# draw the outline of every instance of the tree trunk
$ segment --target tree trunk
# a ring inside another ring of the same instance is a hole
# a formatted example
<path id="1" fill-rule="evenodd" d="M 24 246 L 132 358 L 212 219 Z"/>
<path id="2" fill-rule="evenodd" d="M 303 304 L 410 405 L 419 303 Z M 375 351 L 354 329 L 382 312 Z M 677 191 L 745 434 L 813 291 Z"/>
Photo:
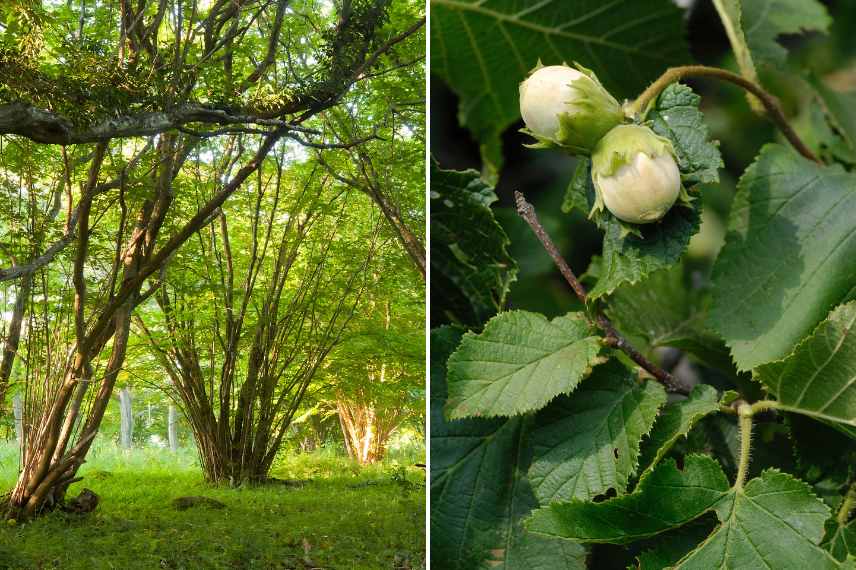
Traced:
<path id="1" fill-rule="evenodd" d="M 132 399 L 130 389 L 126 387 L 119 391 L 120 417 L 121 421 L 120 426 L 120 446 L 124 449 L 128 450 L 132 448 L 133 431 L 134 427 L 134 421 L 132 409 Z"/>
<path id="2" fill-rule="evenodd" d="M 0 364 L 0 417 L 4 416 L 4 403 L 9 381 L 19 346 L 22 323 L 27 301 L 30 295 L 33 278 L 33 273 L 27 273 L 22 276 L 20 285 L 16 293 L 15 303 L 9 326 L 9 330 Z"/>
<path id="3" fill-rule="evenodd" d="M 174 453 L 178 451 L 178 430 L 177 432 L 178 420 L 177 408 L 174 404 L 170 404 L 168 410 L 168 438 L 170 450 Z"/>
<path id="4" fill-rule="evenodd" d="M 23 445 L 24 438 L 23 427 L 23 402 L 20 395 L 16 394 L 13 399 L 13 410 L 15 427 L 16 439 L 19 445 L 19 447 Z"/>

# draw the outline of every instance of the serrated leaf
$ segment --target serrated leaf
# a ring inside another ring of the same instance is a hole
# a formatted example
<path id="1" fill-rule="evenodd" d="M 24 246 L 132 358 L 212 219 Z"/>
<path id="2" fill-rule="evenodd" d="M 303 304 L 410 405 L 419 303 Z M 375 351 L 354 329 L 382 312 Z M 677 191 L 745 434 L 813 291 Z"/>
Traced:
<path id="1" fill-rule="evenodd" d="M 541 505 L 556 500 L 591 499 L 612 489 L 622 493 L 626 490 L 629 478 L 636 472 L 640 441 L 650 430 L 659 409 L 665 402 L 665 390 L 655 382 L 638 383 L 633 372 L 614 360 L 597 368 L 572 396 L 559 398 L 537 415 L 537 427 L 531 437 L 535 455 L 529 473 L 529 478 Z"/>
<path id="2" fill-rule="evenodd" d="M 682 570 L 720 568 L 738 569 L 749 568 L 785 568 L 838 569 L 838 564 L 828 553 L 818 546 L 824 531 L 823 526 L 830 510 L 813 495 L 807 484 L 783 473 L 769 470 L 749 482 L 743 489 L 733 491 L 716 504 L 715 511 L 722 524 L 696 549 L 678 563 L 674 568 Z"/>
<path id="3" fill-rule="evenodd" d="M 692 207 L 676 206 L 671 209 L 662 220 L 656 223 L 637 226 L 642 234 L 642 238 L 630 235 L 623 238 L 621 225 L 614 217 L 607 221 L 603 243 L 601 275 L 595 286 L 589 293 L 589 298 L 593 300 L 613 292 L 621 285 L 637 283 L 655 271 L 669 267 L 678 262 L 685 251 L 693 234 L 697 232 L 700 226 L 699 204 L 697 199 Z"/>
<path id="4" fill-rule="evenodd" d="M 624 544 L 647 538 L 680 526 L 701 516 L 729 494 L 729 484 L 719 464 L 711 457 L 700 455 L 688 455 L 683 470 L 679 470 L 673 460 L 666 460 L 640 482 L 638 489 L 632 494 L 596 503 L 579 500 L 554 503 L 536 510 L 526 524 L 530 532 L 559 537 L 581 542 Z"/>
<path id="5" fill-rule="evenodd" d="M 520 414 L 542 408 L 558 395 L 570 393 L 590 371 L 601 348 L 600 338 L 583 313 L 571 313 L 548 321 L 543 315 L 522 311 L 512 311 L 499 314 L 489 321 L 481 334 L 468 333 L 449 361 L 449 396 L 446 408 L 448 418 L 507 416 Z"/>
<path id="6" fill-rule="evenodd" d="M 759 367 L 754 375 L 776 398 L 780 409 L 813 417 L 817 419 L 849 426 L 847 432 L 856 438 L 856 335 L 853 330 L 856 319 L 856 300 L 834 309 L 827 319 L 784 360 Z"/>
<path id="7" fill-rule="evenodd" d="M 609 297 L 606 313 L 618 330 L 626 335 L 643 340 L 651 348 L 669 346 L 681 349 L 694 355 L 707 364 L 730 372 L 734 369 L 728 349 L 721 340 L 706 327 L 707 311 L 707 299 L 702 292 L 693 289 L 684 283 L 683 268 L 681 264 L 655 272 L 641 282 L 621 287 Z"/>
<path id="8" fill-rule="evenodd" d="M 521 521 L 537 503 L 525 476 L 530 459 L 527 435 L 531 427 L 531 416 L 492 420 L 476 418 L 448 422 L 441 413 L 446 399 L 446 363 L 449 356 L 462 339 L 463 331 L 449 327 L 444 327 L 431 332 L 431 559 L 436 566 L 453 570 L 468 570 L 481 567 L 518 568 L 525 564 L 534 570 L 582 570 L 585 566 L 586 549 L 573 543 L 524 533 Z"/>
<path id="9" fill-rule="evenodd" d="M 827 532 L 823 545 L 835 559 L 843 562 L 850 556 L 856 556 L 856 520 L 852 521 L 848 524 L 840 524 L 834 518 L 827 522 Z"/>
<path id="10" fill-rule="evenodd" d="M 717 142 L 709 140 L 709 132 L 702 113 L 698 108 L 701 98 L 685 85 L 675 83 L 670 85 L 659 95 L 655 108 L 648 113 L 646 118 L 654 132 L 671 140 L 677 155 L 682 182 L 688 186 L 704 183 L 715 183 L 719 181 L 718 169 L 724 165 Z"/>
<path id="11" fill-rule="evenodd" d="M 688 398 L 670 403 L 664 407 L 649 436 L 642 444 L 640 464 L 640 480 L 653 470 L 666 455 L 672 447 L 680 438 L 685 437 L 699 420 L 719 409 L 718 395 L 716 389 L 708 385 L 701 384 L 694 387 Z"/>
<path id="12" fill-rule="evenodd" d="M 713 299 L 709 323 L 725 340 L 739 369 L 746 370 L 784 357 L 825 318 L 830 309 L 851 295 L 856 281 L 856 233 L 853 222 L 856 217 L 856 177 L 837 166 L 821 166 L 799 156 L 782 146 L 771 144 L 765 146 L 756 160 L 746 171 L 740 180 L 730 216 L 728 236 L 713 269 Z"/>
<path id="13" fill-rule="evenodd" d="M 455 320 L 474 326 L 479 326 L 503 307 L 510 284 L 516 279 L 517 265 L 508 252 L 509 239 L 494 217 L 489 205 L 497 200 L 492 188 L 481 179 L 476 171 L 470 170 L 461 172 L 442 170 L 432 160 L 431 174 L 431 264 L 435 290 L 443 290 L 443 296 L 435 296 L 431 309 L 441 314 L 443 320 Z"/>
<path id="14" fill-rule="evenodd" d="M 432 73 L 444 80 L 461 98 L 459 118 L 480 143 L 484 160 L 491 169 L 499 171 L 502 159 L 499 135 L 519 118 L 518 86 L 540 59 L 546 65 L 576 62 L 594 70 L 605 87 L 619 99 L 632 97 L 668 67 L 689 61 L 683 29 L 682 12 L 669 0 L 614 0 L 607 9 L 593 9 L 591 5 L 560 0 L 521 3 L 515 0 L 495 0 L 489 3 L 478 0 L 431 0 L 431 49 Z"/>

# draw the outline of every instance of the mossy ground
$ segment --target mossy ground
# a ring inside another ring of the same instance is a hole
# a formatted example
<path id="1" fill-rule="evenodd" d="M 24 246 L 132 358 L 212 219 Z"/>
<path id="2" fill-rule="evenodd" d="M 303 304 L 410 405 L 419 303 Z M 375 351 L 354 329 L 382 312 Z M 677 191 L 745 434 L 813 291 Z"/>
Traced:
<path id="1" fill-rule="evenodd" d="M 424 561 L 425 540 L 424 471 L 411 465 L 420 459 L 412 454 L 393 456 L 381 465 L 363 468 L 336 453 L 325 451 L 286 457 L 271 473 L 277 478 L 310 480 L 300 489 L 280 485 L 242 488 L 213 487 L 205 483 L 191 449 L 174 454 L 157 448 L 122 453 L 109 445 L 93 453 L 81 472 L 85 479 L 71 488 L 70 495 L 75 495 L 84 487 L 92 489 L 102 498 L 95 513 L 82 517 L 55 512 L 26 524 L 9 524 L 0 528 L 0 569 L 60 568 L 65 569 L 249 569 L 322 568 L 329 569 L 420 568 Z M 228 505 L 223 511 L 201 507 L 179 512 L 170 505 L 174 497 L 203 494 Z M 17 474 L 16 448 L 0 443 L 0 486 L 9 490 Z"/>

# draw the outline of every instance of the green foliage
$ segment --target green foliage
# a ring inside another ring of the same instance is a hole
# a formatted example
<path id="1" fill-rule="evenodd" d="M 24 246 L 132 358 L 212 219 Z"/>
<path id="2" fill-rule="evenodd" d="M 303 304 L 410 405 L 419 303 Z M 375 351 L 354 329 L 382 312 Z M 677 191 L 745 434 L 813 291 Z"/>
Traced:
<path id="1" fill-rule="evenodd" d="M 496 199 L 493 189 L 479 178 L 475 171 L 459 172 L 441 170 L 433 161 L 431 167 L 431 211 L 432 247 L 431 255 L 432 277 L 443 290 L 443 294 L 431 310 L 445 314 L 452 320 L 470 324 L 482 323 L 504 307 L 506 294 L 517 273 L 517 264 L 508 254 L 508 238 L 493 216 L 490 206 Z"/>
<path id="2" fill-rule="evenodd" d="M 637 383 L 631 372 L 623 365 L 614 361 L 596 368 L 590 379 L 570 396 L 557 399 L 538 414 L 536 428 L 532 435 L 531 443 L 534 449 L 534 458 L 529 471 L 529 478 L 541 503 L 545 504 L 558 500 L 582 499 L 591 500 L 612 490 L 622 493 L 626 490 L 629 479 L 637 471 L 640 441 L 651 429 L 660 407 L 665 403 L 666 395 L 661 385 L 653 382 Z"/>
<path id="3" fill-rule="evenodd" d="M 856 383 L 853 378 L 856 367 L 856 335 L 851 333 L 856 322 L 856 300 L 837 308 L 786 359 L 759 367 L 755 370 L 755 378 L 764 384 L 771 394 L 776 396 L 779 408 L 806 415 L 838 425 L 852 437 L 856 439 Z"/>
<path id="4" fill-rule="evenodd" d="M 850 568 L 854 563 L 853 506 L 856 499 L 856 394 L 853 326 L 856 321 L 856 188 L 852 105 L 852 48 L 832 47 L 817 36 L 785 42 L 786 36 L 806 31 L 829 31 L 841 45 L 850 45 L 856 19 L 839 9 L 834 26 L 820 2 L 788 0 L 714 0 L 733 50 L 719 62 L 725 69 L 737 63 L 744 77 L 757 84 L 759 72 L 785 111 L 765 114 L 785 135 L 778 140 L 752 115 L 761 100 L 731 90 L 742 81 L 717 69 L 686 68 L 665 76 L 628 105 L 624 124 L 645 124 L 675 147 L 684 198 L 658 222 L 631 226 L 598 209 L 589 157 L 508 147 L 522 139 L 506 131 L 517 117 L 517 84 L 526 74 L 521 58 L 550 64 L 578 60 L 591 68 L 615 97 L 632 97 L 647 85 L 636 78 L 657 71 L 643 55 L 626 64 L 604 47 L 586 43 L 588 33 L 610 23 L 600 38 L 621 43 L 644 26 L 654 41 L 683 31 L 672 6 L 658 12 L 659 3 L 497 2 L 434 0 L 434 71 L 458 97 L 459 106 L 436 123 L 450 122 L 455 111 L 481 151 L 482 174 L 435 170 L 461 189 L 495 186 L 499 204 L 519 206 L 501 211 L 511 242 L 507 248 L 520 264 L 520 283 L 480 318 L 462 319 L 450 311 L 432 314 L 433 324 L 462 323 L 470 330 L 440 326 L 432 335 L 432 509 L 432 556 L 440 566 L 454 568 L 524 567 L 567 567 L 558 545 L 578 547 L 578 568 Z M 454 237 L 475 251 L 493 248 L 497 235 L 464 220 Z M 659 172 L 641 162 L 626 167 L 628 195 L 657 187 Z M 432 285 L 434 300 L 456 293 L 440 276 Z M 691 31 L 709 26 L 698 6 L 688 15 Z M 792 74 L 786 64 L 786 44 L 806 73 Z M 511 190 L 521 192 L 536 211 L 536 220 Z M 467 164 L 438 146 L 436 155 Z M 679 74 L 694 86 L 667 82 Z M 631 44 L 651 54 L 643 37 Z M 434 233 L 435 244 L 445 249 L 445 236 Z M 440 128 L 441 145 L 454 139 Z M 469 275 L 491 267 L 472 264 Z"/>
<path id="5" fill-rule="evenodd" d="M 790 150 L 778 145 L 767 145 L 741 178 L 732 211 L 727 239 L 713 269 L 713 299 L 710 322 L 731 349 L 736 365 L 743 371 L 784 357 L 821 322 L 835 305 L 848 299 L 856 282 L 856 242 L 853 238 L 853 221 L 856 217 L 856 177 L 837 166 L 820 166 L 796 155 Z M 823 232 L 816 231 L 822 222 Z"/>
<path id="6" fill-rule="evenodd" d="M 524 532 L 521 521 L 537 503 L 525 473 L 532 459 L 528 441 L 533 419 L 531 415 L 500 419 L 469 418 L 452 421 L 447 420 L 442 412 L 446 397 L 446 361 L 462 339 L 462 331 L 451 327 L 443 327 L 432 332 L 431 339 L 431 554 L 432 563 L 440 567 L 463 570 L 477 567 L 488 561 L 493 565 L 500 564 L 509 569 L 531 564 L 538 569 L 574 570 L 584 568 L 585 551 L 581 546 L 563 540 L 540 538 Z"/>
<path id="7" fill-rule="evenodd" d="M 105 445 L 80 472 L 85 479 L 70 490 L 74 496 L 84 487 L 94 490 L 101 498 L 97 511 L 83 518 L 56 512 L 28 524 L 3 525 L 0 532 L 0 565 L 23 569 L 49 567 L 77 569 L 119 567 L 126 568 L 252 568 L 301 567 L 308 558 L 314 566 L 335 567 L 389 568 L 396 564 L 420 565 L 424 556 L 424 471 L 407 465 L 403 474 L 412 485 L 404 487 L 393 478 L 399 471 L 391 457 L 386 464 L 363 469 L 338 453 L 319 452 L 287 458 L 273 469 L 275 478 L 308 481 L 299 487 L 276 485 L 233 489 L 206 485 L 196 462 L 195 449 L 182 448 L 177 456 L 162 450 L 136 450 L 128 454 Z M 170 503 L 179 496 L 207 496 L 226 504 L 225 510 L 197 508 L 177 512 Z M 0 463 L 0 481 L 7 486 L 16 475 L 15 463 Z M 16 451 L 0 444 L 1 451 Z"/>
<path id="8" fill-rule="evenodd" d="M 432 48 L 432 72 L 449 84 L 462 100 L 459 118 L 462 124 L 472 131 L 479 143 L 486 168 L 495 175 L 503 165 L 499 134 L 519 118 L 518 85 L 536 65 L 539 60 L 546 65 L 576 62 L 595 70 L 604 86 L 618 98 L 630 96 L 667 67 L 688 61 L 688 56 L 683 35 L 680 10 L 667 0 L 619 1 L 610 5 L 608 10 L 597 10 L 583 3 L 570 3 L 557 0 L 528 4 L 505 0 L 486 5 L 475 0 L 432 0 L 431 44 Z"/>
<path id="9" fill-rule="evenodd" d="M 711 141 L 703 115 L 699 109 L 701 98 L 685 85 L 676 83 L 669 86 L 659 96 L 655 105 L 646 115 L 646 122 L 650 122 L 651 127 L 654 132 L 671 140 L 677 156 L 682 182 L 691 187 L 697 184 L 707 184 L 719 182 L 718 170 L 724 165 L 718 147 L 718 141 Z"/>
<path id="10" fill-rule="evenodd" d="M 582 542 L 605 542 L 622 544 L 653 536 L 684 524 L 698 517 L 727 496 L 729 486 L 724 474 L 714 459 L 700 455 L 690 455 L 685 458 L 683 469 L 679 470 L 673 460 L 665 461 L 639 483 L 638 488 L 631 494 L 596 503 L 580 500 L 557 503 L 537 510 L 527 525 L 532 532 L 567 538 Z"/>
<path id="11" fill-rule="evenodd" d="M 471 416 L 502 416 L 515 415 L 542 408 L 558 395 L 570 393 L 583 378 L 588 375 L 600 351 L 600 341 L 582 314 L 574 313 L 548 321 L 541 315 L 525 312 L 514 311 L 502 313 L 488 322 L 480 335 L 467 333 L 449 361 L 447 416 L 452 419 Z"/>

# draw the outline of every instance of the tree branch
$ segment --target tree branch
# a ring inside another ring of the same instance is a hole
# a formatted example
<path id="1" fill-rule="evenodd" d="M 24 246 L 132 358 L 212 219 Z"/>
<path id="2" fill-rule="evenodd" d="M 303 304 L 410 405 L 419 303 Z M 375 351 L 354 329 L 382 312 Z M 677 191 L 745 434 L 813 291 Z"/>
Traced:
<path id="1" fill-rule="evenodd" d="M 611 322 L 598 307 L 594 307 L 594 316 L 589 316 L 589 320 L 606 334 L 605 341 L 607 345 L 621 350 L 640 366 L 653 376 L 670 391 L 686 395 L 690 389 L 680 380 L 650 361 L 630 344 L 614 327 Z M 588 300 L 585 288 L 579 281 L 559 252 L 556 246 L 538 219 L 534 207 L 527 201 L 522 193 L 516 191 L 514 195 L 518 214 L 526 221 L 556 265 L 566 281 L 583 304 L 588 308 Z"/>
<path id="2" fill-rule="evenodd" d="M 737 85 L 756 96 L 760 100 L 767 112 L 768 117 L 779 129 L 794 148 L 802 155 L 812 161 L 822 164 L 820 160 L 802 141 L 788 122 L 776 98 L 755 83 L 739 75 L 726 70 L 713 67 L 698 65 L 692 65 L 669 68 L 634 101 L 629 105 L 628 110 L 633 116 L 643 112 L 654 98 L 669 85 L 687 76 L 710 77 Z"/>

